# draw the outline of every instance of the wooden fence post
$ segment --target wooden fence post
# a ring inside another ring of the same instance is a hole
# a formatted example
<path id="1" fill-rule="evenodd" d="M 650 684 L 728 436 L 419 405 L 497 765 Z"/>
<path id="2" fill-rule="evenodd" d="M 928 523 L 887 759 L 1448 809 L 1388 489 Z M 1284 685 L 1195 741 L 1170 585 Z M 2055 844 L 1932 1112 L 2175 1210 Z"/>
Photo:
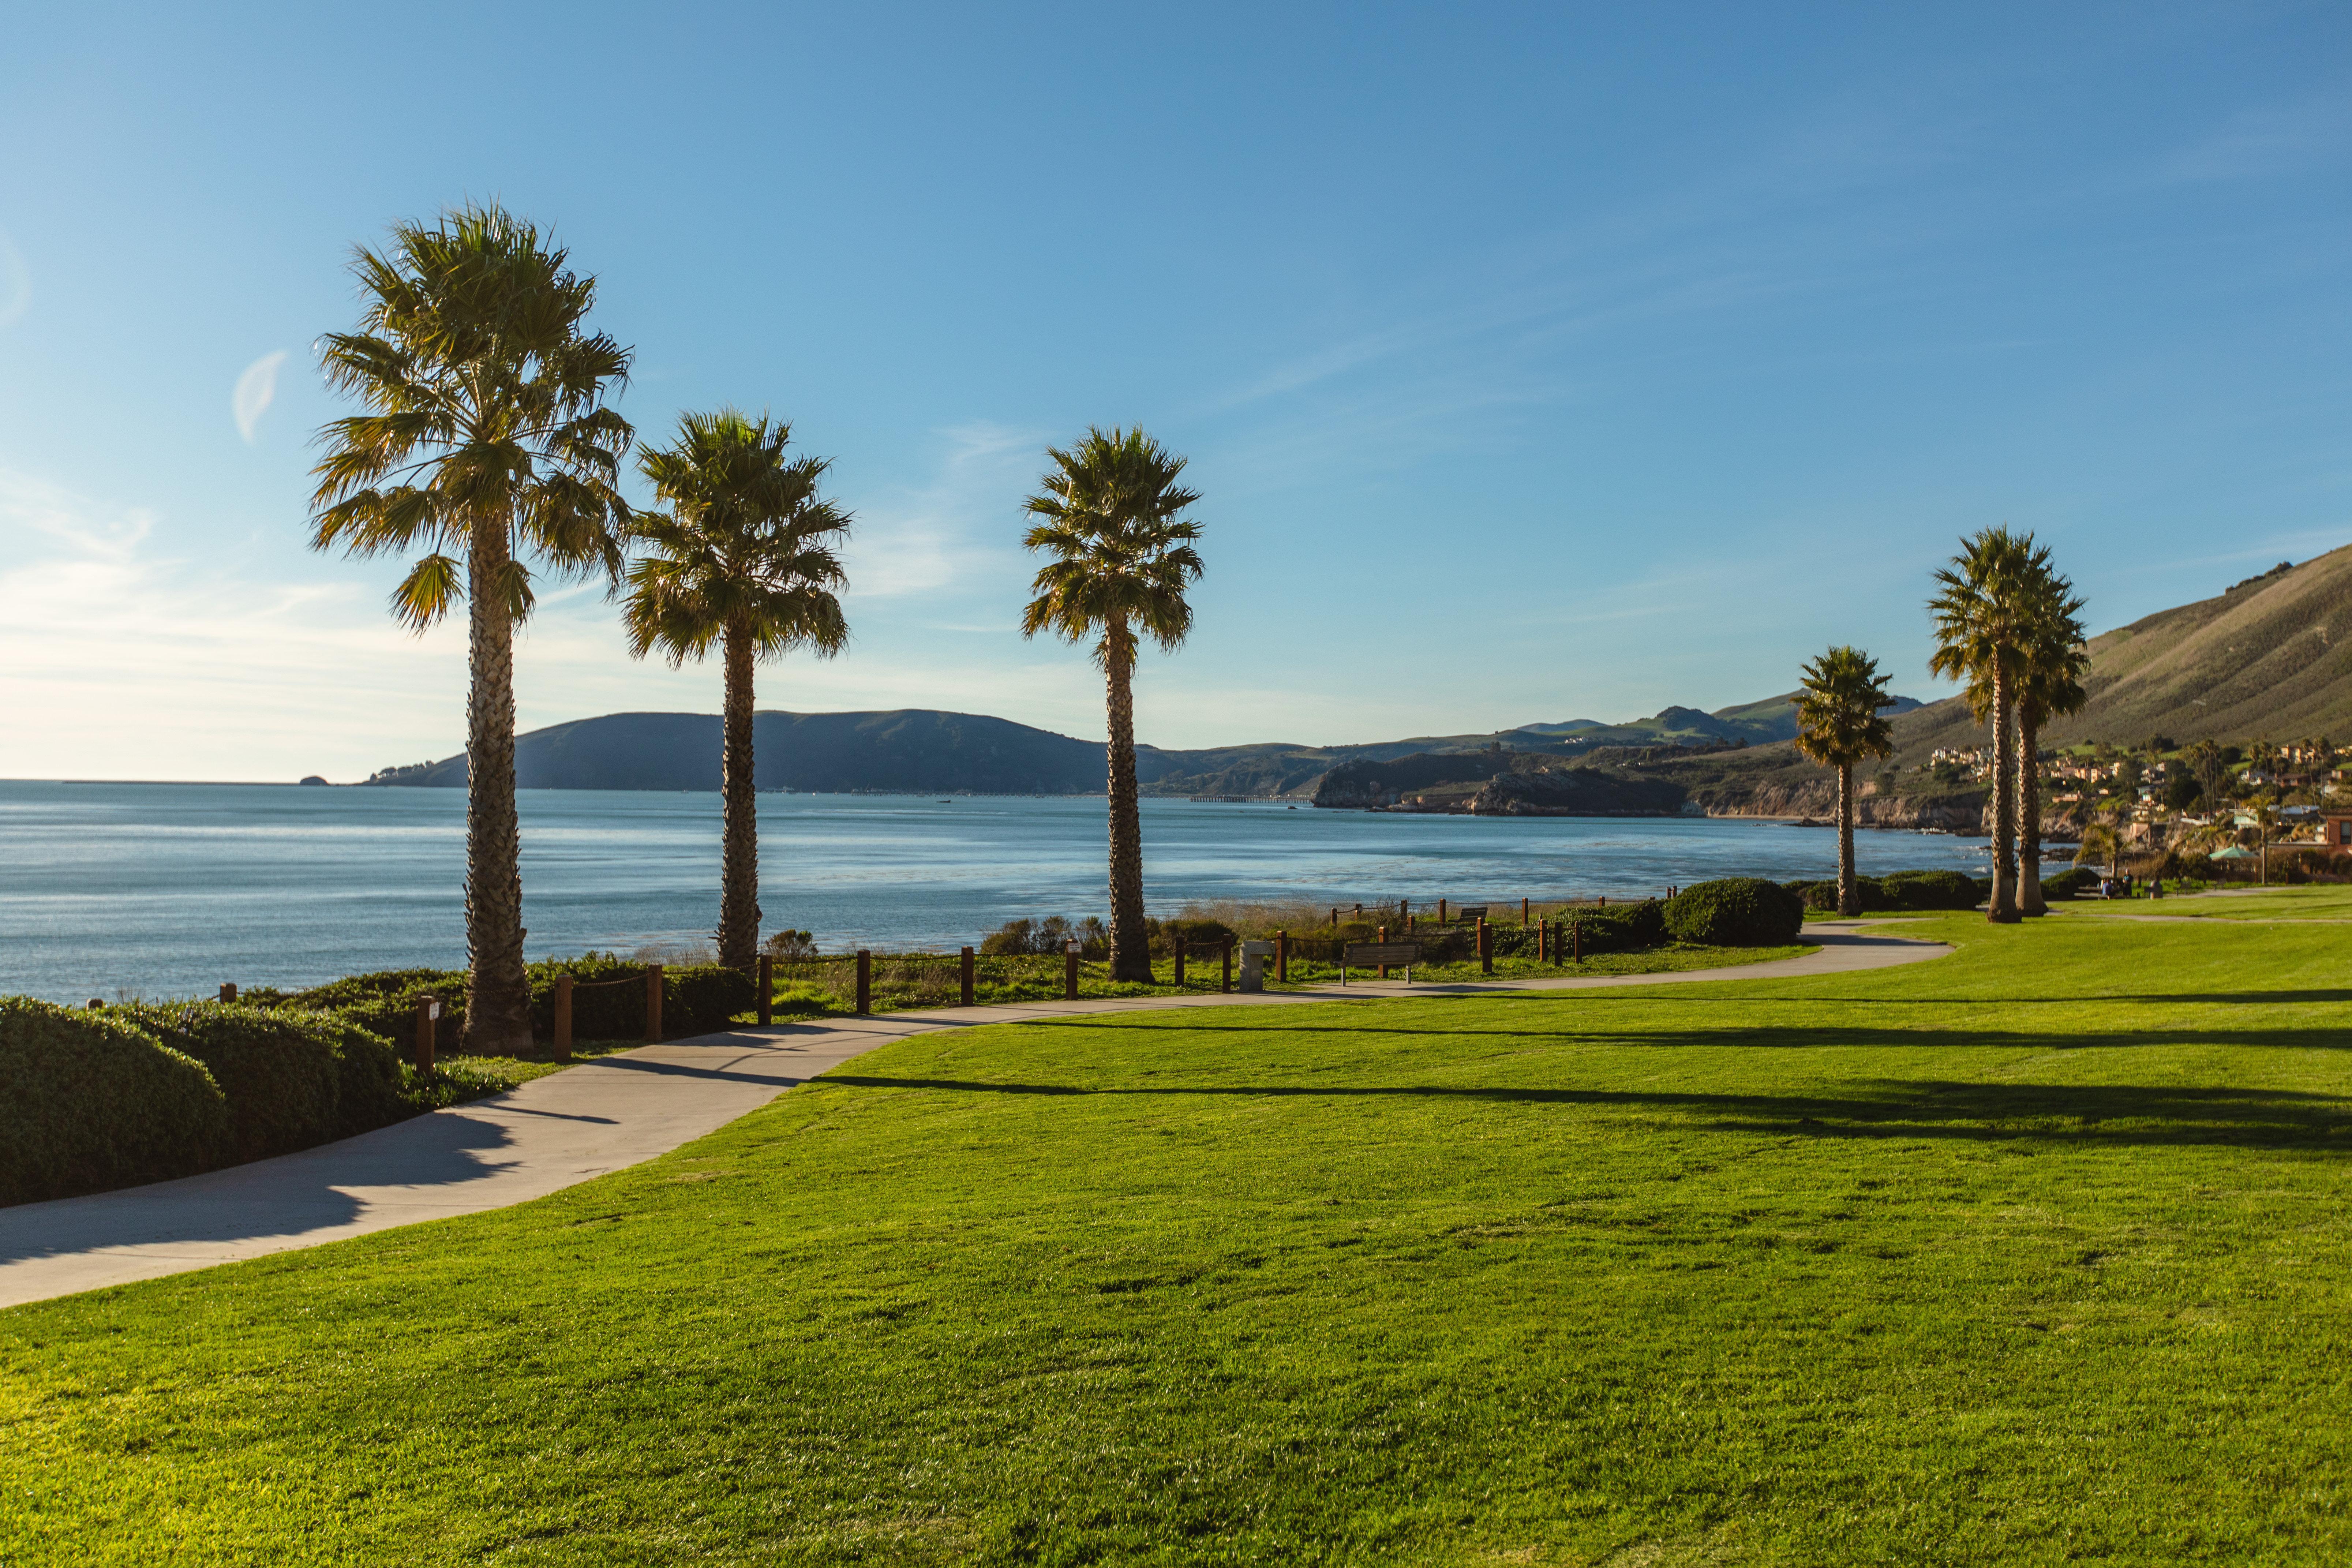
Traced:
<path id="1" fill-rule="evenodd" d="M 431 1074 L 434 1070 L 438 996 L 426 995 L 418 999 L 415 1011 L 414 1055 L 416 1069 L 421 1074 Z"/>
<path id="2" fill-rule="evenodd" d="M 969 945 L 961 948 L 961 1005 L 967 1007 L 975 1005 L 975 974 L 974 950 Z"/>
<path id="3" fill-rule="evenodd" d="M 665 984 L 665 973 L 663 964 L 650 963 L 646 970 L 645 1036 L 646 1043 L 657 1043 L 663 1038 L 663 1005 Z"/>
<path id="4" fill-rule="evenodd" d="M 1530 900 L 1523 896 L 1522 902 L 1522 927 L 1526 926 L 1529 922 L 1530 911 Z"/>
<path id="5" fill-rule="evenodd" d="M 757 1018 L 760 1026 L 768 1026 L 772 1023 L 773 968 L 773 955 L 762 954 L 759 961 L 757 983 Z"/>
<path id="6" fill-rule="evenodd" d="M 1442 897 L 1438 900 L 1438 920 L 1441 926 L 1446 924 L 1447 915 L 1447 900 Z"/>
<path id="7" fill-rule="evenodd" d="M 1065 942 L 1065 1000 L 1077 1001 L 1080 961 L 1078 945 L 1074 938 Z"/>
<path id="8" fill-rule="evenodd" d="M 1220 987 L 1220 994 L 1231 993 L 1233 986 L 1233 938 L 1228 935 L 1221 939 L 1222 971 Z"/>
<path id="9" fill-rule="evenodd" d="M 1384 945 L 1387 941 L 1387 927 L 1383 925 L 1376 928 L 1376 941 Z M 1388 978 L 1389 966 L 1384 962 L 1377 967 L 1377 978 L 1383 980 Z"/>
<path id="10" fill-rule="evenodd" d="M 857 1016 L 869 1016 L 871 1011 L 871 950 L 860 949 L 856 952 L 856 988 L 855 1009 Z"/>
<path id="11" fill-rule="evenodd" d="M 1493 968 L 1491 936 L 1490 929 L 1486 919 L 1482 917 L 1477 921 L 1476 932 L 1476 948 L 1482 973 L 1492 975 Z"/>
<path id="12" fill-rule="evenodd" d="M 1276 980 L 1287 984 L 1287 961 L 1288 957 L 1286 931 L 1277 931 L 1276 937 Z"/>
<path id="13" fill-rule="evenodd" d="M 237 995 L 237 987 L 236 983 L 222 983 L 218 994 L 218 1001 L 222 1003 L 235 1003 Z"/>
<path id="14" fill-rule="evenodd" d="M 553 1047 L 556 1060 L 570 1061 L 572 1056 L 573 1036 L 573 976 L 565 973 L 556 977 L 553 1004 Z"/>

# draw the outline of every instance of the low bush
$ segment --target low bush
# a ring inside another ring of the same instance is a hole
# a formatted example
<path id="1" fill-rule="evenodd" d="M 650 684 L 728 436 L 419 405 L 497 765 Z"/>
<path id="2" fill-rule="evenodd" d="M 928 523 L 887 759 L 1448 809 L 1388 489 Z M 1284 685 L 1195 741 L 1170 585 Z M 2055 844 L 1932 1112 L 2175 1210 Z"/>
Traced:
<path id="1" fill-rule="evenodd" d="M 229 1159 L 236 1163 L 293 1152 L 387 1124 L 411 1113 L 403 1099 L 401 1066 L 389 1043 L 336 1014 L 213 1002 L 172 1005 L 135 1005 L 118 1009 L 121 1016 L 177 1051 L 204 1064 L 226 1098 L 229 1120 Z"/>
<path id="2" fill-rule="evenodd" d="M 1801 899 L 1806 910 L 1818 913 L 1837 913 L 1839 905 L 1838 884 L 1835 879 L 1819 880 L 1803 880 L 1782 883 L 1780 887 Z M 1886 885 L 1873 878 L 1857 876 L 1855 881 L 1859 910 L 1863 913 L 1874 913 L 1904 907 Z"/>
<path id="3" fill-rule="evenodd" d="M 226 1162 L 229 1146 L 229 1112 L 221 1090 L 203 1064 L 162 1044 L 115 1012 L 72 1011 L 26 997 L 0 997 L 0 1205 L 62 1197 L 193 1174 Z"/>
<path id="4" fill-rule="evenodd" d="M 716 963 L 666 971 L 663 1022 L 665 1037 L 676 1039 L 726 1030 L 737 1016 L 756 1010 L 757 986 L 753 975 Z"/>
<path id="5" fill-rule="evenodd" d="M 406 969 L 351 976 L 289 997 L 286 1008 L 329 1014 L 391 1043 L 403 1060 L 413 1053 L 417 1004 L 429 996 L 440 999 L 443 1010 L 435 1028 L 436 1054 L 455 1055 L 460 1050 L 464 1036 L 467 975 L 464 971 Z M 574 958 L 546 960 L 529 965 L 534 1037 L 543 1047 L 553 1039 L 555 995 L 559 976 L 573 978 L 572 1030 L 574 1041 L 642 1039 L 646 1024 L 645 963 L 609 953 L 590 952 Z M 724 1030 L 735 1016 L 756 1008 L 755 976 L 713 963 L 665 968 L 663 1019 L 665 1037 L 674 1038 Z"/>
<path id="6" fill-rule="evenodd" d="M 772 957 L 781 961 L 801 961 L 814 959 L 819 955 L 818 945 L 810 931 L 787 929 L 770 934 L 763 945 L 764 951 Z"/>
<path id="7" fill-rule="evenodd" d="M 1238 941 L 1237 932 L 1227 923 L 1213 918 L 1175 918 L 1154 923 L 1152 950 L 1157 955 L 1171 955 L 1179 942 L 1193 948 L 1214 947 L 1227 941 Z M 1369 942 L 1376 939 L 1373 926 L 1363 923 L 1360 935 L 1351 934 L 1357 927 L 1348 924 L 1316 934 L 1345 941 Z"/>
<path id="8" fill-rule="evenodd" d="M 990 956 L 1059 955 L 1065 952 L 1066 942 L 1075 937 L 1080 943 L 1081 957 L 1097 960 L 1108 956 L 1109 930 L 1098 917 L 1089 916 L 1076 924 L 1064 917 L 1055 916 L 1037 921 L 1019 919 L 1009 921 L 982 941 L 979 954 Z"/>
<path id="9" fill-rule="evenodd" d="M 1975 880 L 1964 873 L 1948 868 L 1895 872 L 1882 879 L 1880 884 L 1893 907 L 1923 910 L 1962 910 L 1974 909 L 1981 898 Z"/>
<path id="10" fill-rule="evenodd" d="M 1777 883 L 1752 878 L 1732 878 L 1700 883 L 1682 889 L 1664 907 L 1664 928 L 1680 942 L 1714 946 L 1768 946 L 1794 942 L 1801 928 L 1805 908 L 1804 900 Z"/>
<path id="11" fill-rule="evenodd" d="M 2085 897 L 2095 891 L 2100 877 L 2098 871 L 2087 867 L 2076 867 L 2045 879 L 2040 884 L 2046 900 L 2065 900 Z"/>
<path id="12" fill-rule="evenodd" d="M 1586 953 L 1635 952 L 1661 946 L 1667 939 L 1668 928 L 1664 907 L 1657 900 L 1648 900 L 1638 905 L 1611 905 L 1573 910 L 1563 917 L 1576 927 L 1575 943 Z"/>

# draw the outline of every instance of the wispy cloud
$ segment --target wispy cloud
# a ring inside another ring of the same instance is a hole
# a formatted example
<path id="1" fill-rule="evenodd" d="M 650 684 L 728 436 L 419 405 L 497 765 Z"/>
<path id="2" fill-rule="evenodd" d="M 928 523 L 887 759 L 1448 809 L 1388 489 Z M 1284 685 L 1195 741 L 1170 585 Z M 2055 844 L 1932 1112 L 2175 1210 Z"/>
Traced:
<path id="1" fill-rule="evenodd" d="M 242 372 L 235 384 L 231 403 L 233 416 L 241 437 L 249 445 L 254 442 L 258 423 L 274 400 L 279 369 L 289 354 L 285 351 L 275 351 L 256 360 Z"/>
<path id="2" fill-rule="evenodd" d="M 871 599 L 947 594 L 1002 581 L 1018 570 L 1019 500 L 1040 466 L 1045 433 L 976 421 L 941 432 L 947 447 L 932 481 L 862 504 L 847 557 L 851 597 Z"/>

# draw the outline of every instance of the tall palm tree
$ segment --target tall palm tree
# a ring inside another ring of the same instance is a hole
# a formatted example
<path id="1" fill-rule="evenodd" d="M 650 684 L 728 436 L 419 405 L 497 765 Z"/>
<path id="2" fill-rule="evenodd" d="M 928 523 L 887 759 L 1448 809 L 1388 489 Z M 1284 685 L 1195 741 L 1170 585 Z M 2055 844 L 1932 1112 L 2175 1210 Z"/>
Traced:
<path id="1" fill-rule="evenodd" d="M 2277 799 L 2276 795 L 2267 793 L 2255 796 L 2249 804 L 2247 815 L 2251 816 L 2257 837 L 2259 876 L 2261 885 L 2267 886 L 2267 850 L 2275 839 L 2282 818 L 2276 810 Z"/>
<path id="2" fill-rule="evenodd" d="M 1833 647 L 1804 666 L 1801 694 L 1796 706 L 1798 750 L 1816 763 L 1836 768 L 1838 779 L 1838 910 L 1843 916 L 1861 913 L 1854 871 L 1853 772 L 1856 763 L 1869 757 L 1885 758 L 1892 753 L 1893 743 L 1888 722 L 1879 710 L 1895 702 L 1885 689 L 1891 677 L 1879 673 L 1874 658 L 1849 646 Z"/>
<path id="3" fill-rule="evenodd" d="M 2224 774 L 2220 745 L 2209 736 L 2195 742 L 2186 754 L 2192 770 L 2199 779 L 2202 796 L 2200 808 L 2210 813 L 2220 808 L 2222 800 L 2221 783 Z"/>
<path id="4" fill-rule="evenodd" d="M 1024 637 L 1048 630 L 1074 643 L 1095 638 L 1094 658 L 1107 683 L 1109 893 L 1111 907 L 1111 974 L 1114 979 L 1149 982 L 1151 976 L 1142 893 L 1142 865 L 1135 763 L 1131 679 L 1140 636 L 1149 636 L 1166 652 L 1181 647 L 1192 621 L 1185 590 L 1204 570 L 1195 548 L 1201 525 L 1180 516 L 1201 498 L 1177 482 L 1186 462 L 1139 429 L 1091 427 L 1070 449 L 1048 448 L 1052 467 L 1024 507 L 1038 521 L 1025 533 L 1025 545 L 1049 558 L 1035 575 L 1022 625 Z"/>
<path id="5" fill-rule="evenodd" d="M 2021 648 L 2031 628 L 2028 567 L 2033 554 L 2032 539 L 2002 527 L 1986 529 L 1962 541 L 1962 552 L 1935 575 L 1941 589 L 1929 605 L 1938 646 L 1929 663 L 1936 675 L 1970 682 L 1972 700 L 1981 691 L 1979 716 L 1989 721 L 1992 733 L 1992 889 L 1988 919 L 2004 924 L 2017 921 L 2015 847 L 2016 811 L 2010 759 L 2017 685 L 2021 670 Z"/>
<path id="6" fill-rule="evenodd" d="M 397 224 L 381 251 L 358 247 L 352 265 L 363 300 L 359 330 L 320 339 L 325 380 L 371 410 L 331 422 L 320 431 L 311 546 L 364 556 L 425 547 L 391 598 L 394 617 L 420 633 L 464 600 L 468 611 L 467 929 L 469 958 L 465 1037 L 468 1049 L 500 1051 L 529 1046 L 532 1030 L 523 952 L 514 758 L 513 637 L 534 603 L 530 554 L 558 578 L 603 573 L 615 584 L 622 563 L 618 537 L 631 514 L 615 484 L 633 431 L 605 399 L 626 383 L 631 351 L 583 324 L 595 295 L 594 279 L 568 269 L 568 253 L 496 205 L 446 210 L 436 222 Z"/>
<path id="7" fill-rule="evenodd" d="M 634 657 L 659 648 L 676 668 L 719 645 L 723 667 L 722 872 L 718 945 L 722 964 L 748 970 L 757 960 L 760 923 L 754 739 L 754 664 L 800 647 L 830 658 L 846 643 L 845 618 L 835 593 L 847 580 L 835 549 L 846 537 L 852 517 L 818 493 L 829 459 L 788 457 L 789 425 L 725 408 L 715 414 L 686 414 L 672 446 L 641 453 L 639 466 L 667 510 L 640 513 L 632 533 L 649 551 L 631 563 L 624 618 Z"/>
<path id="8" fill-rule="evenodd" d="M 2088 699 L 2081 682 L 2091 663 L 2084 644 L 2087 634 L 2080 615 L 2086 602 L 2074 593 L 2072 582 L 2051 568 L 2047 548 L 2030 552 L 2027 565 L 2030 626 L 2022 644 L 2016 710 L 2018 742 L 2014 762 L 2020 827 L 2018 903 L 2021 915 L 2037 917 L 2048 913 L 2040 881 L 2042 805 L 2038 749 L 2040 730 L 2053 718 L 2079 711 Z"/>

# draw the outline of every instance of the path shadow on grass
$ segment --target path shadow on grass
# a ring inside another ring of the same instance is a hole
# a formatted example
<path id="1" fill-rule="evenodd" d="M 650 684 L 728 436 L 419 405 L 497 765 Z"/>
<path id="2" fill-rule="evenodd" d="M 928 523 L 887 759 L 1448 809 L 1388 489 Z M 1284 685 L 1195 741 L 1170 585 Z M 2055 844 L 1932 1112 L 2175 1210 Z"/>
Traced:
<path id="1" fill-rule="evenodd" d="M 1485 1101 L 1506 1105 L 1671 1112 L 1705 1130 L 1832 1138 L 1937 1138 L 1984 1142 L 2034 1138 L 2125 1143 L 2262 1145 L 2326 1142 L 2352 1155 L 2352 1097 L 2283 1089 L 2127 1085 L 2035 1085 L 1905 1079 L 1865 1080 L 1835 1094 L 1745 1094 L 1684 1091 L 1419 1084 L 1385 1086 L 1204 1085 L 1094 1087 L 834 1075 L 821 1081 L 838 1085 L 1032 1096 L 1090 1096 L 1293 1098 L 1329 1100 L 1393 1098 Z"/>

